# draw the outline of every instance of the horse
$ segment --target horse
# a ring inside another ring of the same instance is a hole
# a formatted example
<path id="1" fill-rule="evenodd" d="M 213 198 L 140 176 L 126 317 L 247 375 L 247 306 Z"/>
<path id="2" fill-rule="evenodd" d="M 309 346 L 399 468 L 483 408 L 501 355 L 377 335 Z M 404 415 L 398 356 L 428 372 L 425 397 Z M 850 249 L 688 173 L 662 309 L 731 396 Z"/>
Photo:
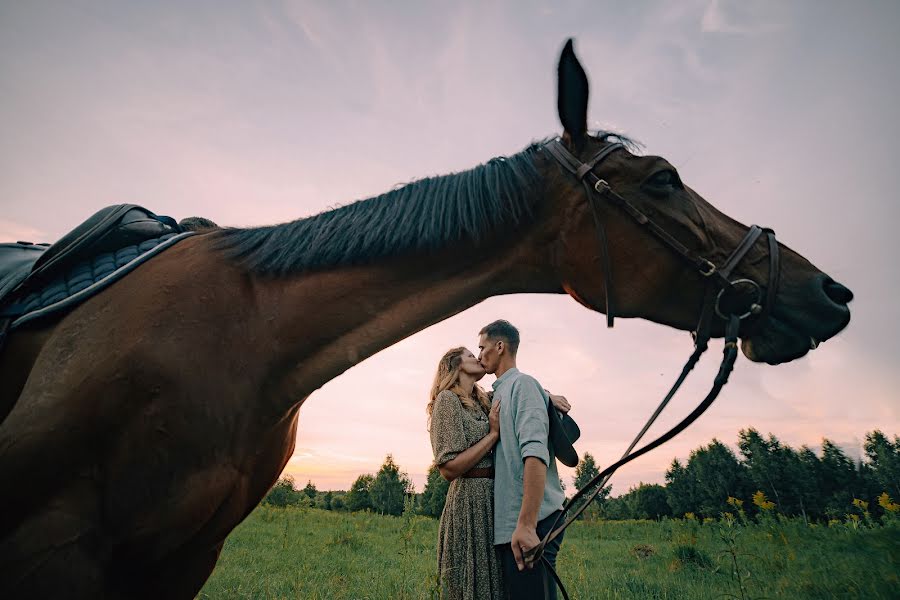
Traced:
<path id="1" fill-rule="evenodd" d="M 374 353 L 492 296 L 519 293 L 567 294 L 592 311 L 646 320 L 692 332 L 707 295 L 709 273 L 694 268 L 615 204 L 593 204 L 582 185 L 540 143 L 465 171 L 422 179 L 371 198 L 288 223 L 256 228 L 206 228 L 165 251 L 63 316 L 36 321 L 12 332 L 0 361 L 0 592 L 3 598 L 193 598 L 212 572 L 227 535 L 260 503 L 293 453 L 301 405 L 321 386 Z M 849 324 L 852 292 L 779 241 L 780 273 L 776 289 L 766 264 L 770 252 L 762 241 L 748 244 L 733 276 L 756 282 L 776 300 L 762 320 L 754 314 L 740 322 L 740 349 L 749 360 L 775 365 L 800 358 Z M 590 171 L 691 251 L 721 265 L 750 229 L 722 213 L 685 184 L 667 160 L 619 148 Z M 588 81 L 569 41 L 560 56 L 557 83 L 562 135 L 555 141 L 584 164 L 616 141 L 615 135 L 587 131 Z M 710 336 L 723 337 L 726 320 L 714 317 L 708 326 Z"/>

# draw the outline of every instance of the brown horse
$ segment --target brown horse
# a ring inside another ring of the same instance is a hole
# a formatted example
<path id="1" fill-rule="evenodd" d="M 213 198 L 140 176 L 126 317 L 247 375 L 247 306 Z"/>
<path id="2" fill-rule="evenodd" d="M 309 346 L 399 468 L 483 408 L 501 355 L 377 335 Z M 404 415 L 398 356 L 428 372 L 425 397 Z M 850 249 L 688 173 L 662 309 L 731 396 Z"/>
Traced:
<path id="1" fill-rule="evenodd" d="M 525 292 L 568 293 L 590 309 L 603 312 L 608 274 L 618 315 L 641 318 L 691 331 L 704 298 L 705 279 L 613 205 L 600 207 L 612 268 L 604 274 L 594 218 L 583 188 L 538 145 L 464 172 L 421 180 L 382 195 L 306 219 L 268 228 L 214 230 L 182 241 L 63 317 L 15 330 L 0 364 L 0 598 L 192 598 L 210 575 L 227 535 L 264 497 L 293 452 L 299 407 L 315 390 L 372 354 L 492 296 Z M 597 174 L 686 246 L 720 264 L 748 231 L 681 183 L 674 168 L 662 158 L 617 151 L 599 166 Z M 780 245 L 782 265 L 776 305 L 762 326 L 742 329 L 742 350 L 751 360 L 777 364 L 800 357 L 847 326 L 851 293 L 791 249 Z M 608 143 L 607 136 L 586 133 L 587 85 L 569 45 L 560 62 L 560 112 L 565 146 L 584 162 Z M 750 250 L 733 275 L 768 282 L 767 249 L 762 241 Z M 715 322 L 712 334 L 722 336 L 722 321 Z"/>

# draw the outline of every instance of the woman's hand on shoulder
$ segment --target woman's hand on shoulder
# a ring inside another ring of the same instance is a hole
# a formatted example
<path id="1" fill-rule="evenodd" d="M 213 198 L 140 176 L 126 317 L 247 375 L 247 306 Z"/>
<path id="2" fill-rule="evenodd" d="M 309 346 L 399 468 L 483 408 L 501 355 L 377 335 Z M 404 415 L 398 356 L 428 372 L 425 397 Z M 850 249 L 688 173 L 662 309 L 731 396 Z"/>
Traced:
<path id="1" fill-rule="evenodd" d="M 552 403 L 556 409 L 564 414 L 566 414 L 571 410 L 571 406 L 565 396 L 559 395 L 550 394 L 548 390 L 549 399 Z"/>

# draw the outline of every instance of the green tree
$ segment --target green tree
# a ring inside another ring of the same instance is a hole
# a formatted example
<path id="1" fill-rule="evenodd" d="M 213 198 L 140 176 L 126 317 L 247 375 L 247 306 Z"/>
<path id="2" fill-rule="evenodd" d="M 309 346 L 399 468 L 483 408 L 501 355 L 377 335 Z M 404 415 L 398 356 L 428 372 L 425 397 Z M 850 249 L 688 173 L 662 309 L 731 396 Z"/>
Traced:
<path id="1" fill-rule="evenodd" d="M 594 458 L 591 454 L 586 452 L 583 458 L 576 467 L 575 471 L 574 484 L 575 488 L 579 491 L 585 487 L 593 478 L 599 474 L 599 470 L 597 466 Z M 598 515 L 602 506 L 606 501 L 611 491 L 611 485 L 603 488 L 597 495 L 591 507 L 588 507 L 583 514 L 593 518 Z M 590 495 L 599 484 L 598 482 L 586 495 Z"/>
<path id="2" fill-rule="evenodd" d="M 779 512 L 788 515 L 806 514 L 803 498 L 804 482 L 802 475 L 802 464 L 798 455 L 791 447 L 782 444 L 775 436 L 770 433 L 768 439 L 764 439 L 755 428 L 739 431 L 738 445 L 743 456 L 750 485 L 751 491 L 761 490 L 775 503 Z"/>
<path id="3" fill-rule="evenodd" d="M 827 439 L 823 439 L 822 452 L 820 463 L 820 489 L 825 500 L 825 514 L 832 518 L 840 518 L 846 513 L 855 495 L 858 482 L 856 468 L 851 459 L 835 444 Z"/>
<path id="4" fill-rule="evenodd" d="M 667 500 L 675 516 L 684 516 L 687 512 L 698 513 L 695 491 L 696 483 L 693 476 L 681 462 L 676 457 L 665 474 Z"/>
<path id="5" fill-rule="evenodd" d="M 329 491 L 322 493 L 318 494 L 315 500 L 315 507 L 325 510 L 332 510 L 333 492 Z"/>
<path id="6" fill-rule="evenodd" d="M 659 519 L 665 516 L 672 516 L 672 511 L 667 500 L 666 489 L 662 485 L 640 483 L 638 487 L 631 490 L 625 495 L 624 501 L 627 507 L 630 518 L 643 519 Z"/>
<path id="7" fill-rule="evenodd" d="M 730 449 L 714 438 L 709 444 L 691 452 L 688 462 L 683 468 L 677 460 L 665 475 L 671 486 L 677 479 L 676 490 L 670 490 L 668 497 L 674 502 L 670 505 L 675 515 L 691 512 L 717 518 L 722 513 L 730 510 L 727 500 L 730 496 L 741 498 L 747 497 L 747 480 L 744 468 Z M 687 500 L 678 497 L 679 492 L 687 492 Z"/>
<path id="8" fill-rule="evenodd" d="M 315 485 L 309 480 L 307 484 L 302 491 L 309 499 L 315 499 L 317 494 L 317 490 Z"/>
<path id="9" fill-rule="evenodd" d="M 900 437 L 895 436 L 893 443 L 879 429 L 865 434 L 864 450 L 871 469 L 871 477 L 878 488 L 878 492 L 886 492 L 894 498 L 900 498 Z"/>
<path id="10" fill-rule="evenodd" d="M 263 500 L 262 503 L 274 506 L 283 507 L 296 504 L 298 493 L 295 489 L 293 479 L 289 476 L 285 476 L 277 481 Z"/>
<path id="11" fill-rule="evenodd" d="M 380 513 L 399 516 L 403 512 L 405 495 L 413 493 L 412 484 L 406 473 L 400 471 L 393 459 L 392 455 L 388 454 L 385 461 L 376 475 L 370 488 L 370 495 L 372 508 Z"/>
<path id="12" fill-rule="evenodd" d="M 440 517 L 446 501 L 446 497 L 450 482 L 442 477 L 437 467 L 433 465 L 428 469 L 427 480 L 420 501 L 420 510 L 422 514 L 434 517 Z"/>
<path id="13" fill-rule="evenodd" d="M 798 455 L 798 484 L 801 490 L 801 496 L 804 510 L 809 519 L 820 519 L 825 517 L 825 502 L 820 485 L 821 475 L 821 463 L 814 451 L 805 445 L 800 448 Z"/>
<path id="14" fill-rule="evenodd" d="M 353 483 L 344 500 L 344 504 L 349 511 L 360 511 L 373 508 L 370 495 L 370 490 L 375 478 L 370 474 L 365 474 L 359 476 Z"/>

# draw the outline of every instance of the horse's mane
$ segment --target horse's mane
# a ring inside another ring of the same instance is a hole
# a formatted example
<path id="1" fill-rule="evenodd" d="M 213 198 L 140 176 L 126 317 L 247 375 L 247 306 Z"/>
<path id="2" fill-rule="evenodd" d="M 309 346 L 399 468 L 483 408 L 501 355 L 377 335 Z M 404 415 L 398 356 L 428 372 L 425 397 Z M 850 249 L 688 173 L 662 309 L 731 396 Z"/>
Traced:
<path id="1" fill-rule="evenodd" d="M 476 244 L 484 242 L 490 234 L 512 231 L 533 220 L 541 178 L 535 163 L 535 155 L 547 140 L 541 140 L 510 157 L 498 157 L 466 171 L 421 179 L 369 199 L 361 200 L 309 217 L 278 225 L 250 228 L 227 228 L 215 233 L 214 246 L 253 272 L 270 275 L 289 275 L 333 267 L 365 264 L 381 258 L 433 251 L 462 240 Z M 601 142 L 613 138 L 633 149 L 638 143 L 622 135 L 601 131 L 594 134 Z"/>
<path id="2" fill-rule="evenodd" d="M 361 200 L 309 217 L 278 225 L 244 229 L 228 228 L 215 233 L 214 246 L 253 272 L 272 275 L 287 275 L 332 267 L 365 264 L 380 258 L 436 250 L 457 241 L 483 242 L 491 234 L 515 229 L 533 219 L 540 177 L 533 158 L 541 144 L 535 143 L 516 155 L 495 158 L 472 169 L 447 175 L 424 178 L 372 198 Z"/>

